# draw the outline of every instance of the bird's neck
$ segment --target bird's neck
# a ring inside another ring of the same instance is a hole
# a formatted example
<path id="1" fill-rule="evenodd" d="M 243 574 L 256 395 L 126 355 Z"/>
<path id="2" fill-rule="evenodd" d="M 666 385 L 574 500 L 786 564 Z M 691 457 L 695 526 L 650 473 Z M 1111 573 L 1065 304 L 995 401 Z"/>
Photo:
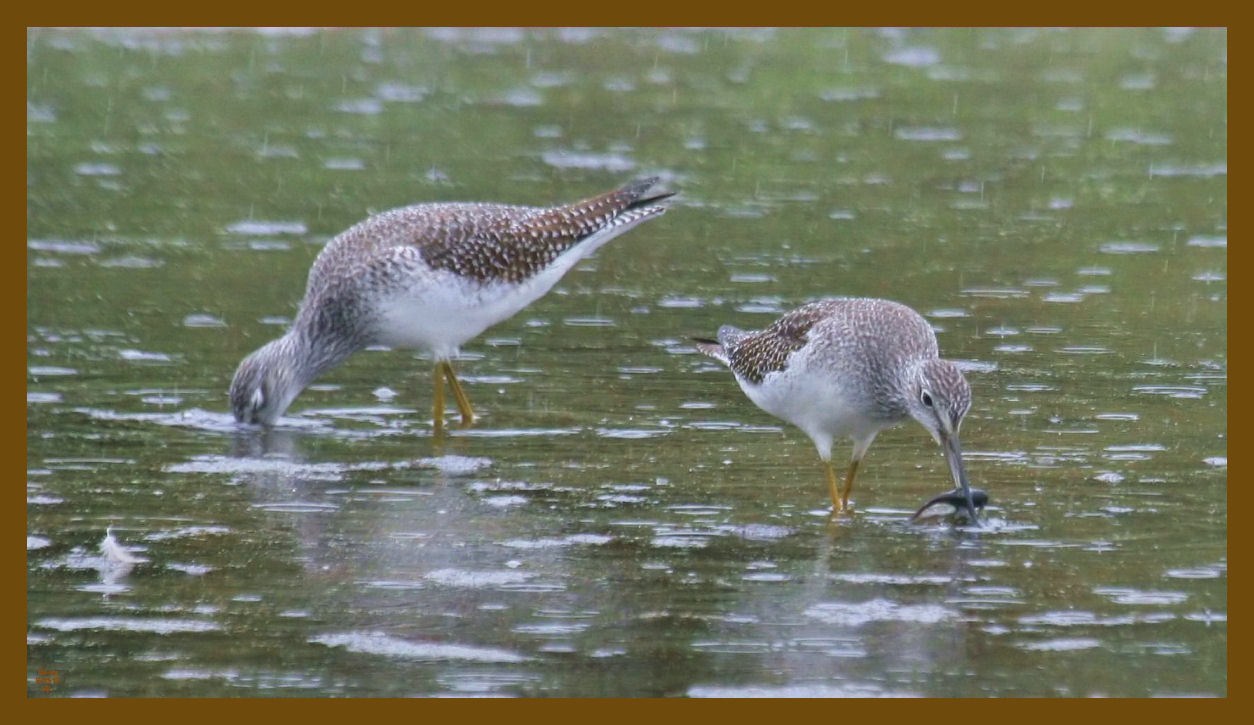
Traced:
<path id="1" fill-rule="evenodd" d="M 292 338 L 291 348 L 299 353 L 310 372 L 310 381 L 340 364 L 347 358 L 367 345 L 367 328 L 356 307 L 342 300 L 321 296 L 314 300 L 306 299 L 287 336 Z"/>
<path id="2" fill-rule="evenodd" d="M 270 363 L 288 371 L 289 378 L 298 390 L 302 390 L 317 378 L 341 363 L 356 349 L 347 345 L 339 344 L 329 336 L 319 335 L 299 325 L 295 326 L 275 342 Z"/>
<path id="3" fill-rule="evenodd" d="M 903 419 L 909 417 L 910 403 L 921 378 L 922 362 L 916 362 L 902 368 L 898 373 L 899 377 L 891 384 L 886 387 L 889 392 L 889 407 L 896 418 Z"/>

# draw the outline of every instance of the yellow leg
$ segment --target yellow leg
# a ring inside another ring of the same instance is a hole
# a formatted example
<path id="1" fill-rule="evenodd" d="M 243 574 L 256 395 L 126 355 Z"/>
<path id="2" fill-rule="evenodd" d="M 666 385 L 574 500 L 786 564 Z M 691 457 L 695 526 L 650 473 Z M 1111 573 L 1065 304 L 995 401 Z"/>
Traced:
<path id="1" fill-rule="evenodd" d="M 836 475 L 831 462 L 829 461 L 824 461 L 825 469 L 830 491 L 831 499 L 833 503 L 833 513 L 840 512 L 842 508 L 838 494 L 838 489 Z"/>
<path id="2" fill-rule="evenodd" d="M 834 512 L 843 512 L 849 510 L 848 500 L 851 493 L 859 464 L 858 460 L 854 458 L 851 462 L 845 478 L 843 489 L 838 493 L 837 480 L 833 465 L 829 460 L 824 462 Z"/>
<path id="3" fill-rule="evenodd" d="M 842 510 L 848 510 L 848 499 L 853 487 L 854 482 L 859 464 L 859 459 L 852 459 L 846 477 L 845 483 L 841 498 Z"/>
<path id="4" fill-rule="evenodd" d="M 434 430 L 436 434 L 442 433 L 444 428 L 444 393 L 443 376 L 444 372 L 443 363 L 437 363 L 434 369 L 433 379 L 434 383 L 433 406 L 433 420 Z"/>
<path id="5" fill-rule="evenodd" d="M 468 398 L 457 378 L 451 365 L 448 361 L 442 361 L 440 364 L 443 368 L 446 377 L 449 383 L 453 393 L 461 415 L 461 421 L 463 426 L 468 426 L 472 424 L 474 420 L 474 413 Z"/>

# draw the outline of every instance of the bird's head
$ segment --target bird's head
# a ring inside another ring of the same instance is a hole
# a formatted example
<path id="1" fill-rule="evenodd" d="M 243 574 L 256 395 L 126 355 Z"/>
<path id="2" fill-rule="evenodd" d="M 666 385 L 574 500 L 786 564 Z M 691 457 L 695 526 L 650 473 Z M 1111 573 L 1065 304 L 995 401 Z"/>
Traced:
<path id="1" fill-rule="evenodd" d="M 948 360 L 931 359 L 921 365 L 911 387 L 912 393 L 907 399 L 907 409 L 910 415 L 932 434 L 937 443 L 943 447 L 947 438 L 957 438 L 962 421 L 971 406 L 971 388 L 955 364 Z"/>
<path id="2" fill-rule="evenodd" d="M 298 379 L 296 367 L 291 364 L 286 337 L 271 341 L 248 356 L 238 366 L 229 389 L 230 403 L 237 422 L 270 426 L 282 415 L 304 387 L 303 382 Z"/>
<path id="3" fill-rule="evenodd" d="M 942 449 L 955 484 L 955 492 L 961 492 L 967 503 L 967 508 L 972 521 L 976 519 L 975 506 L 964 465 L 959 437 L 961 424 L 971 405 L 971 389 L 961 372 L 952 361 L 932 359 L 920 365 L 906 403 L 909 414 L 927 430 Z"/>

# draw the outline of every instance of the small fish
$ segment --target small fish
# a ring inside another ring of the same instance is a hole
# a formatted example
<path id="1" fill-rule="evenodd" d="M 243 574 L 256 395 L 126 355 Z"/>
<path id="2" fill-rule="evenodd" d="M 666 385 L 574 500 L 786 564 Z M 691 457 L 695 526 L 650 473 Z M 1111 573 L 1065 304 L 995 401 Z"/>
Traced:
<path id="1" fill-rule="evenodd" d="M 112 533 L 112 527 L 108 526 L 106 530 L 106 536 L 100 544 L 100 550 L 109 563 L 128 567 L 137 564 L 149 562 L 148 559 L 135 556 L 119 543 Z"/>
<path id="2" fill-rule="evenodd" d="M 912 522 L 923 519 L 956 516 L 965 523 L 970 517 L 966 505 L 967 501 L 965 493 L 961 489 L 957 488 L 936 496 L 925 503 L 910 517 Z M 988 495 L 984 490 L 971 488 L 971 498 L 975 508 L 982 511 L 988 501 Z"/>

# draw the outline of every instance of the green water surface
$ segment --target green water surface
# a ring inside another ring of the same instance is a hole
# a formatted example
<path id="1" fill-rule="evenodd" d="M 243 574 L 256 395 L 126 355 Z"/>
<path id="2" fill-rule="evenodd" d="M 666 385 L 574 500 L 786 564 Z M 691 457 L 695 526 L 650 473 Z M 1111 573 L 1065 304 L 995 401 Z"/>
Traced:
<path id="1" fill-rule="evenodd" d="M 1227 33 L 1185 29 L 429 30 L 35 30 L 28 32 L 27 663 L 30 696 L 1226 696 Z M 532 306 L 466 345 L 457 364 L 480 419 L 473 428 L 432 436 L 430 361 L 404 351 L 366 351 L 318 381 L 273 432 L 236 428 L 224 393 L 238 361 L 289 323 L 320 245 L 369 213 L 427 200 L 545 204 L 579 199 L 649 174 L 679 192 L 669 212 L 607 245 Z M 951 483 L 938 448 L 915 423 L 881 433 L 861 468 L 853 515 L 829 519 L 823 473 L 808 437 L 750 404 L 729 374 L 691 346 L 723 324 L 760 328 L 796 305 L 831 294 L 888 297 L 916 307 L 937 329 L 943 355 L 961 362 L 975 394 L 962 434 L 972 480 L 991 495 L 983 529 L 906 522 L 911 511 Z M 98 549 L 107 528 L 144 563 L 113 565 Z"/>

